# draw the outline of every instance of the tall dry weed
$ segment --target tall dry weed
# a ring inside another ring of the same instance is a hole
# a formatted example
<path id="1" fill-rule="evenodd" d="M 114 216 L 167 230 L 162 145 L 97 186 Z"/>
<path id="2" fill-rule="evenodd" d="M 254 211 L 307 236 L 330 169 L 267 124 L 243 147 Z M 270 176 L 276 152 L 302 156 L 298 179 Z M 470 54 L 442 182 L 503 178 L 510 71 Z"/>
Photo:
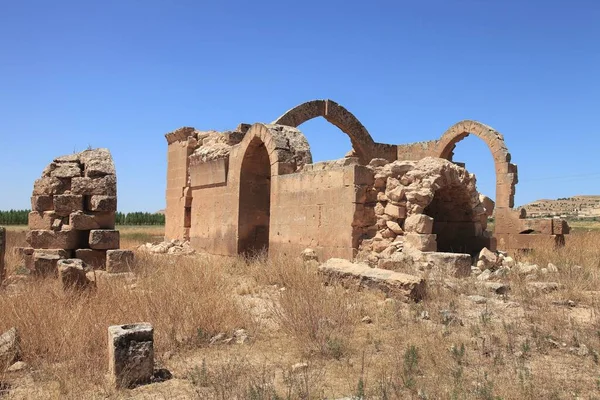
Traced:
<path id="1" fill-rule="evenodd" d="M 121 279 L 99 280 L 97 291 L 89 294 L 64 293 L 59 282 L 51 279 L 25 282 L 14 292 L 0 294 L 0 332 L 14 326 L 21 332 L 24 360 L 35 368 L 47 371 L 46 379 L 59 381 L 64 389 L 64 396 L 76 395 L 85 387 L 102 387 L 107 366 L 107 328 L 111 325 L 144 321 L 149 322 L 155 327 L 155 350 L 159 355 L 168 350 L 201 346 L 214 334 L 220 332 L 230 332 L 236 328 L 245 328 L 248 322 L 244 312 L 234 298 L 229 284 L 214 265 L 204 264 L 193 258 L 156 256 L 137 253 L 137 278 L 134 282 Z"/>

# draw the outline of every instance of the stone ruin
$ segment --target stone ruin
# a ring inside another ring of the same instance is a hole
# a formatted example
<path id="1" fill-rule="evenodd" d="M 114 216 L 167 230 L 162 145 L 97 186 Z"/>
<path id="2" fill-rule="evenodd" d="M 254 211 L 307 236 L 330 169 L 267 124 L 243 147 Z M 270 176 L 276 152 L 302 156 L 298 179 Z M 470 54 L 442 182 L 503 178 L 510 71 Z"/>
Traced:
<path id="1" fill-rule="evenodd" d="M 96 149 L 57 158 L 44 169 L 41 177 L 35 181 L 32 199 L 32 210 L 29 215 L 28 224 L 27 241 L 30 247 L 18 249 L 26 268 L 35 276 L 57 276 L 59 272 L 66 287 L 82 280 L 86 269 L 104 269 L 108 272 L 126 272 L 133 261 L 133 252 L 128 250 L 119 250 L 120 244 L 119 230 L 115 230 L 115 215 L 117 208 L 117 185 L 115 168 L 109 149 Z"/>
<path id="2" fill-rule="evenodd" d="M 343 107 L 330 100 L 316 100 L 298 105 L 270 124 L 240 124 L 234 131 L 216 132 L 184 127 L 165 135 L 168 145 L 167 199 L 165 240 L 189 241 L 195 250 L 222 255 L 251 254 L 265 249 L 271 255 L 297 255 L 307 248 L 315 249 L 319 259 L 341 258 L 349 260 L 362 257 L 372 265 L 379 265 L 392 255 L 422 253 L 431 259 L 433 252 L 477 254 L 482 248 L 510 251 L 529 249 L 544 243 L 562 245 L 569 230 L 566 221 L 557 218 L 528 219 L 523 211 L 513 209 L 517 172 L 501 134 L 490 127 L 475 121 L 462 121 L 452 126 L 437 140 L 401 145 L 376 143 L 357 118 Z M 466 171 L 463 164 L 452 161 L 456 143 L 472 133 L 487 143 L 494 159 L 496 176 L 496 202 L 476 192 L 475 176 Z M 315 117 L 323 117 L 349 135 L 353 148 L 344 159 L 313 163 L 309 145 L 297 126 Z M 494 218 L 493 231 L 486 230 L 489 216 Z"/>

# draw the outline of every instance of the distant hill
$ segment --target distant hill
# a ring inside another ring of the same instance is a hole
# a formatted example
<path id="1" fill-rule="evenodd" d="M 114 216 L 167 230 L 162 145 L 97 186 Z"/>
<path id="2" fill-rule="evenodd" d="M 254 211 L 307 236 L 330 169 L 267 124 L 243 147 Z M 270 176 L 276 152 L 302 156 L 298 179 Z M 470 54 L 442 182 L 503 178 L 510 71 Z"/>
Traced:
<path id="1" fill-rule="evenodd" d="M 532 202 L 521 207 L 526 209 L 528 217 L 537 217 L 560 216 L 572 218 L 585 218 L 600 217 L 600 195 L 579 195 L 567 198 L 560 198 L 555 200 L 543 199 Z"/>
<path id="2" fill-rule="evenodd" d="M 157 210 L 156 214 L 163 214 L 164 216 L 165 212 L 165 209 L 163 209 L 158 211 Z"/>

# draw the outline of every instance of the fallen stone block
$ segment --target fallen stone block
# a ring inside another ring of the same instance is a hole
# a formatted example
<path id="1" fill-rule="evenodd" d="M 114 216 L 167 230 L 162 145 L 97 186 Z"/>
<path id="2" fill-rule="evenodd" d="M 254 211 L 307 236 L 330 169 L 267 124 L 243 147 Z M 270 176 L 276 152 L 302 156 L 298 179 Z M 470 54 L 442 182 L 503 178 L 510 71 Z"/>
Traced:
<path id="1" fill-rule="evenodd" d="M 478 258 L 478 265 L 482 270 L 489 269 L 494 269 L 497 265 L 499 260 L 497 254 L 484 247 L 480 252 Z"/>
<path id="2" fill-rule="evenodd" d="M 401 271 L 412 270 L 414 267 L 414 260 L 412 256 L 405 254 L 401 252 L 395 252 L 388 258 L 380 259 L 378 262 L 378 268 L 383 269 L 395 271 Z"/>
<path id="3" fill-rule="evenodd" d="M 139 323 L 134 324 L 111 326 L 108 329 L 108 350 L 109 374 L 111 382 L 118 388 L 130 388 L 142 384 L 150 383 L 153 375 L 154 369 L 153 328 L 150 323 Z"/>
<path id="4" fill-rule="evenodd" d="M 85 268 L 82 260 L 76 259 L 65 259 L 63 260 L 59 260 L 57 265 L 59 280 L 60 280 L 65 291 L 76 290 L 85 290 L 93 288 L 96 284 L 94 282 L 87 278 Z"/>
<path id="5" fill-rule="evenodd" d="M 115 230 L 91 230 L 89 234 L 89 247 L 92 249 L 103 250 L 118 249 L 120 244 L 120 238 L 119 231 Z"/>
<path id="6" fill-rule="evenodd" d="M 462 277 L 468 277 L 471 273 L 471 256 L 468 254 L 455 253 L 439 252 L 423 252 L 421 258 L 425 263 L 426 270 L 438 272 L 445 276 Z"/>
<path id="7" fill-rule="evenodd" d="M 134 255 L 133 251 L 129 250 L 108 250 L 106 253 L 106 271 L 110 273 L 114 273 L 129 272 L 133 264 L 134 259 Z"/>
<path id="8" fill-rule="evenodd" d="M 87 267 L 94 269 L 106 269 L 106 251 L 102 250 L 86 249 L 77 249 L 75 252 L 75 258 L 82 260 Z"/>
<path id="9" fill-rule="evenodd" d="M 14 327 L 0 335 L 0 371 L 3 371 L 21 358 L 20 337 L 17 329 Z"/>
<path id="10" fill-rule="evenodd" d="M 343 283 L 349 283 L 353 282 L 362 287 L 373 288 L 381 290 L 389 296 L 415 301 L 419 301 L 424 298 L 426 290 L 425 280 L 419 277 L 388 270 L 376 268 L 372 268 L 365 264 L 358 264 L 350 262 L 346 260 L 332 258 L 318 268 L 319 272 L 325 276 L 328 280 L 339 280 Z"/>

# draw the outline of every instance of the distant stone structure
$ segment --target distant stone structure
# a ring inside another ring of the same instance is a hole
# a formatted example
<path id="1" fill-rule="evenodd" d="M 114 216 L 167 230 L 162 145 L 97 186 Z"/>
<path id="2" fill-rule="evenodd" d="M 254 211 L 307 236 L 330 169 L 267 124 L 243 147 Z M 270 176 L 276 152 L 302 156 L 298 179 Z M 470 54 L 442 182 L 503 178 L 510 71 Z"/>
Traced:
<path id="1" fill-rule="evenodd" d="M 116 174 L 112 157 L 108 149 L 96 149 L 57 158 L 45 168 L 40 179 L 35 181 L 32 199 L 32 210 L 29 215 L 27 239 L 30 247 L 20 249 L 25 265 L 33 274 L 43 276 L 52 275 L 56 277 L 58 260 L 76 258 L 82 260 L 86 267 L 116 272 L 126 269 L 133 258 L 133 252 L 126 250 L 119 250 L 120 241 L 119 232 L 115 229 L 115 213 L 117 209 L 117 197 Z"/>
<path id="2" fill-rule="evenodd" d="M 306 247 L 314 249 L 322 261 L 334 257 L 350 259 L 367 252 L 379 254 L 402 248 L 427 252 L 436 251 L 477 253 L 484 247 L 509 251 L 530 248 L 544 242 L 561 244 L 570 227 L 561 219 L 527 219 L 521 211 L 513 209 L 517 172 L 501 134 L 490 127 L 475 121 L 463 121 L 454 125 L 437 140 L 401 145 L 377 143 L 356 117 L 343 107 L 330 100 L 314 100 L 295 107 L 270 124 L 240 124 L 233 132 L 200 131 L 186 126 L 166 135 L 168 150 L 166 239 L 188 240 L 195 249 L 222 255 L 248 254 L 265 248 L 271 254 L 299 255 Z M 494 158 L 496 177 L 496 202 L 481 195 L 475 190 L 475 177 L 452 159 L 456 143 L 473 133 L 487 144 Z M 344 159 L 313 164 L 308 141 L 296 127 L 315 117 L 323 117 L 349 135 L 353 149 Z M 486 231 L 487 218 L 493 215 L 495 219 L 493 235 Z"/>

